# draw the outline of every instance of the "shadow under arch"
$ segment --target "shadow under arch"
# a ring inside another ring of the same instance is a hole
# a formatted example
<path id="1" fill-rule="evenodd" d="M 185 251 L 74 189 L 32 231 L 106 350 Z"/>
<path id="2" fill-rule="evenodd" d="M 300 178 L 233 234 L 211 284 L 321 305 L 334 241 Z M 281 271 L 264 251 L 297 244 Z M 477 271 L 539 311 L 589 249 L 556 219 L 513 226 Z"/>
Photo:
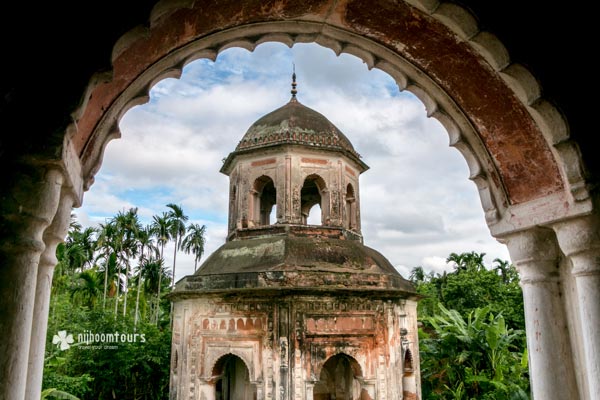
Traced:
<path id="1" fill-rule="evenodd" d="M 358 228 L 356 195 L 354 188 L 351 182 L 346 186 L 345 201 L 345 219 L 344 224 L 347 229 L 353 230 Z"/>
<path id="2" fill-rule="evenodd" d="M 232 353 L 228 353 L 220 357 L 215 363 L 212 370 L 212 376 L 211 380 L 214 382 L 215 400 L 251 400 L 255 399 L 256 390 L 254 385 L 251 384 L 250 371 L 248 366 L 242 358 Z"/>
<path id="3" fill-rule="evenodd" d="M 352 357 L 344 353 L 339 353 L 329 358 L 323 365 L 319 373 L 319 380 L 315 385 L 313 391 L 313 399 L 307 400 L 329 400 L 333 399 L 342 400 L 357 400 L 363 398 L 363 391 L 360 380 L 363 377 L 362 370 L 358 362 Z"/>

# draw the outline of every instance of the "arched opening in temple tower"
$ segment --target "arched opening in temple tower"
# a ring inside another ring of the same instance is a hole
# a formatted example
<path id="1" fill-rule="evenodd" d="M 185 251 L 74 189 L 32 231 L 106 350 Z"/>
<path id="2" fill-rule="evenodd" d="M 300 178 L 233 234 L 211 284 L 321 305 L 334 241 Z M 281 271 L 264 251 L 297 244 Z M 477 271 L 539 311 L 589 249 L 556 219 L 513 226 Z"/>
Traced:
<path id="1" fill-rule="evenodd" d="M 345 227 L 351 230 L 357 227 L 356 205 L 356 201 L 355 192 L 352 184 L 348 184 L 346 190 L 345 202 L 346 206 L 345 219 Z"/>
<path id="2" fill-rule="evenodd" d="M 254 181 L 253 192 L 253 203 L 251 220 L 253 221 L 256 226 L 262 226 L 271 225 L 276 220 L 271 220 L 272 212 L 276 203 L 276 199 L 277 195 L 273 180 L 269 177 L 263 175 Z"/>
<path id="3" fill-rule="evenodd" d="M 305 178 L 303 186 L 301 190 L 301 219 L 303 224 L 317 225 L 321 225 L 325 224 L 327 215 L 327 194 L 325 181 L 320 176 L 313 174 Z"/>
<path id="4" fill-rule="evenodd" d="M 229 217 L 228 224 L 230 229 L 236 228 L 235 227 L 235 226 L 237 219 L 237 188 L 234 184 L 233 186 L 232 184 L 231 191 L 229 202 Z"/>
<path id="5" fill-rule="evenodd" d="M 338 354 L 328 359 L 323 366 L 319 377 L 319 381 L 315 384 L 313 400 L 357 400 L 361 399 L 361 385 L 358 379 L 362 375 L 360 367 L 357 361 L 353 358 L 345 354 Z"/>
<path id="6" fill-rule="evenodd" d="M 413 362 L 413 357 L 410 349 L 407 349 L 404 354 L 403 361 L 403 367 L 402 382 L 403 394 L 405 399 L 411 399 L 411 395 L 416 392 L 417 388 L 416 375 L 415 377 Z"/>
<path id="7" fill-rule="evenodd" d="M 217 377 L 215 385 L 215 400 L 252 400 L 256 398 L 256 394 L 253 386 L 250 382 L 248 368 L 241 358 L 231 353 L 220 358 L 213 369 L 213 376 Z"/>

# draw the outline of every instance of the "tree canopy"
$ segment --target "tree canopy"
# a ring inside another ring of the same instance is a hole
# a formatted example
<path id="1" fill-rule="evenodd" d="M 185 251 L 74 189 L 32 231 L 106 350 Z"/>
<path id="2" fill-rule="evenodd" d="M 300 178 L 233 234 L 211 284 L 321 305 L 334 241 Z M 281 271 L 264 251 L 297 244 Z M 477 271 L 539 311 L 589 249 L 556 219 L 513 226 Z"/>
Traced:
<path id="1" fill-rule="evenodd" d="M 451 252 L 446 261 L 454 264 L 454 271 L 439 273 L 427 272 L 420 266 L 413 268 L 409 277 L 423 297 L 417 306 L 420 324 L 420 345 L 423 400 L 464 400 L 477 399 L 514 400 L 529 399 L 529 387 L 523 304 L 523 300 L 517 272 L 514 266 L 505 260 L 495 259 L 493 266 L 484 266 L 484 253 L 469 252 L 459 254 Z"/>
<path id="2" fill-rule="evenodd" d="M 188 219 L 180 205 L 168 204 L 169 211 L 153 217 L 149 225 L 142 224 L 135 208 L 121 211 L 97 227 L 82 228 L 73 214 L 67 237 L 57 248 L 58 262 L 53 280 L 44 371 L 43 398 L 149 400 L 168 399 L 171 336 L 170 327 L 170 303 L 164 296 L 171 290 L 174 273 L 165 267 L 164 248 L 171 241 L 176 245 L 172 263 L 174 269 L 177 251 L 182 249 L 194 253 L 196 266 L 203 254 L 206 226 L 191 223 L 188 236 L 185 223 Z M 79 341 L 94 335 L 113 335 L 116 331 L 126 335 L 116 343 Z M 65 350 L 55 345 L 70 336 Z"/>

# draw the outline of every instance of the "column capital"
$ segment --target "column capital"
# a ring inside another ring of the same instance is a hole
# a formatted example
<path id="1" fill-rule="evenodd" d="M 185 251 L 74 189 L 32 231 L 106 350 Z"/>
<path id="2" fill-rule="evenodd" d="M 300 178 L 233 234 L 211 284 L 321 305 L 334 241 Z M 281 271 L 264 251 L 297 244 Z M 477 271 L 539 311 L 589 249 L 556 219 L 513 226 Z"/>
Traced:
<path id="1" fill-rule="evenodd" d="M 517 268 L 519 272 L 522 284 L 541 282 L 557 281 L 559 279 L 558 258 L 559 253 L 555 235 L 551 229 L 539 228 L 535 228 L 527 230 L 516 232 L 512 234 L 503 236 L 499 241 L 507 245 L 511 259 Z"/>
<path id="2" fill-rule="evenodd" d="M 57 210 L 52 223 L 48 227 L 44 232 L 43 237 L 46 248 L 44 252 L 42 253 L 40 261 L 40 266 L 49 267 L 54 268 L 58 261 L 56 258 L 56 248 L 59 243 L 63 242 L 67 234 L 69 226 L 72 208 L 75 202 L 76 201 L 68 190 L 63 189 Z"/>
<path id="3" fill-rule="evenodd" d="M 561 251 L 572 260 L 572 274 L 576 276 L 583 275 L 596 275 L 600 274 L 600 217 L 596 214 L 588 215 L 564 221 L 557 223 L 552 226 L 556 234 Z"/>
<path id="4" fill-rule="evenodd" d="M 553 225 L 561 249 L 571 263 L 571 273 L 575 278 L 576 286 L 577 304 L 581 329 L 580 339 L 583 344 L 583 350 L 585 365 L 584 372 L 587 376 L 588 394 L 587 399 L 600 399 L 600 383 L 597 378 L 600 373 L 600 338 L 597 333 L 600 322 L 600 217 L 597 213 L 564 221 Z"/>

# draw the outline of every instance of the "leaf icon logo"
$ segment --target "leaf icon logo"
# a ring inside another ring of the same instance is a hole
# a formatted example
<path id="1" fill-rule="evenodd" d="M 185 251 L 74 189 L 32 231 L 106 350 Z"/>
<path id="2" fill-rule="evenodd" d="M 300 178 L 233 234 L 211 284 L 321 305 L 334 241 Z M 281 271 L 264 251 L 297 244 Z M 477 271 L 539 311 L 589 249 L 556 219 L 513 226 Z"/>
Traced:
<path id="1" fill-rule="evenodd" d="M 67 335 L 67 332 L 64 330 L 58 332 L 58 334 L 53 336 L 53 338 L 52 343 L 60 347 L 60 350 L 66 350 L 70 348 L 70 343 L 71 345 L 74 341 L 73 336 L 70 334 Z"/>

